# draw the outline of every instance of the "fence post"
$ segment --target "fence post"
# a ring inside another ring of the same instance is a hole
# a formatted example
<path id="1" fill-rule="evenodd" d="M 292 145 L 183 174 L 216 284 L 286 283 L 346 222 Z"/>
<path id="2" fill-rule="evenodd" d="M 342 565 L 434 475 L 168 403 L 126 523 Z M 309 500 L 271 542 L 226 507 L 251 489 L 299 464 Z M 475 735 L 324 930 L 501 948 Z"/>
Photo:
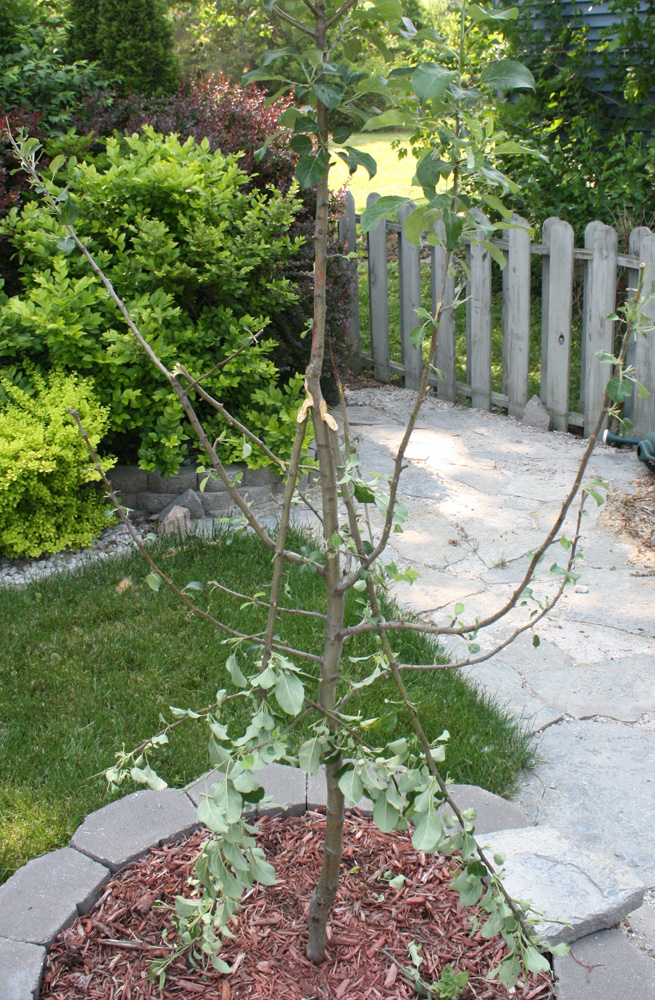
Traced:
<path id="1" fill-rule="evenodd" d="M 544 258 L 543 281 L 541 399 L 551 415 L 555 429 L 566 430 L 568 425 L 570 358 L 574 246 L 574 234 L 571 225 L 557 218 L 549 218 L 543 223 L 542 243 L 549 248 L 549 255 Z"/>
<path id="2" fill-rule="evenodd" d="M 642 236 L 648 237 L 651 231 L 647 227 L 641 226 L 631 231 L 629 238 L 629 254 L 640 259 Z M 626 275 L 627 292 L 634 294 L 638 286 L 639 278 L 639 268 L 629 268 Z M 635 395 L 634 393 L 624 401 L 624 416 L 634 422 L 634 409 Z M 636 342 L 632 338 L 628 345 L 626 353 L 626 365 L 635 367 L 635 358 Z"/>
<path id="3" fill-rule="evenodd" d="M 470 369 L 471 403 L 474 408 L 491 410 L 491 348 L 492 328 L 491 305 L 491 257 L 487 250 L 480 244 L 470 244 L 470 266 L 471 276 L 469 284 L 470 289 L 467 304 L 468 330 L 470 334 Z M 476 212 L 479 221 L 488 221 L 482 212 Z"/>
<path id="4" fill-rule="evenodd" d="M 515 213 L 510 222 L 519 227 L 506 230 L 504 234 L 509 243 L 506 265 L 503 272 L 503 389 L 508 395 L 508 412 L 510 416 L 522 417 L 528 398 L 530 335 L 531 253 L 531 239 L 529 223 Z"/>
<path id="5" fill-rule="evenodd" d="M 348 264 L 348 268 L 351 279 L 352 289 L 349 313 L 349 331 L 348 340 L 351 350 L 351 366 L 356 372 L 361 370 L 360 326 L 358 280 L 358 258 L 354 257 Z M 345 214 L 339 219 L 338 230 L 338 235 L 346 254 L 357 253 L 357 236 L 355 214 L 355 202 L 352 194 L 349 190 L 346 194 Z"/>
<path id="6" fill-rule="evenodd" d="M 413 329 L 420 324 L 415 310 L 421 305 L 420 248 L 409 242 L 405 236 L 403 224 L 405 218 L 415 210 L 415 205 L 411 203 L 400 208 L 398 212 L 398 220 L 401 225 L 399 244 L 399 279 L 402 358 L 405 370 L 405 387 L 417 390 L 420 384 L 423 364 L 421 348 L 414 348 L 411 344 L 410 336 Z"/>
<path id="7" fill-rule="evenodd" d="M 611 375 L 611 366 L 600 363 L 596 355 L 600 351 L 614 352 L 614 321 L 607 321 L 607 316 L 614 312 L 616 307 L 617 260 L 618 237 L 616 232 L 609 226 L 592 222 L 585 229 L 585 247 L 593 251 L 593 257 L 586 270 L 585 279 L 583 344 L 584 348 L 581 378 L 584 382 L 584 436 L 590 436 L 595 426 L 602 407 L 606 385 Z"/>
<path id="8" fill-rule="evenodd" d="M 385 383 L 390 383 L 390 368 L 388 286 L 387 239 L 386 218 L 383 218 L 375 228 L 368 233 L 368 270 L 370 321 L 371 349 L 375 379 Z M 367 199 L 367 208 L 381 197 L 376 193 L 370 193 Z"/>
<path id="9" fill-rule="evenodd" d="M 443 292 L 442 312 L 437 336 L 436 367 L 443 375 L 436 388 L 438 398 L 454 403 L 456 396 L 455 311 L 453 306 L 454 296 L 454 274 L 447 274 L 444 281 L 444 273 L 446 266 L 447 253 L 443 245 L 431 247 L 431 271 L 432 313 L 434 317 Z M 441 239 L 445 239 L 445 227 L 441 220 L 436 224 L 435 229 Z"/>
<path id="10" fill-rule="evenodd" d="M 635 436 L 639 436 L 655 430 L 655 332 L 651 331 L 646 337 L 640 336 L 635 343 L 632 362 L 636 371 L 636 378 L 651 392 L 647 398 L 641 399 L 633 393 L 631 418 L 633 422 Z M 630 249 L 633 253 L 633 235 L 639 244 L 638 251 L 640 262 L 646 265 L 647 275 L 644 287 L 643 297 L 650 295 L 655 278 L 655 234 L 645 227 L 640 227 L 630 238 Z M 644 314 L 651 324 L 655 323 L 655 300 L 644 306 Z"/>

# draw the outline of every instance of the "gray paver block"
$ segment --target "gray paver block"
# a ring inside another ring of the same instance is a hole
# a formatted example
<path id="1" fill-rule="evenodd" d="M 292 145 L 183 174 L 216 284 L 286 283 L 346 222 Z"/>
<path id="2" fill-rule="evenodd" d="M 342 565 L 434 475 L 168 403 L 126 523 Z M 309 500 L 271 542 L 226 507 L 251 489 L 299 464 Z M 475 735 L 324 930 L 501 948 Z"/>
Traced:
<path id="1" fill-rule="evenodd" d="M 129 466 L 117 465 L 108 472 L 108 477 L 114 490 L 120 490 L 132 494 L 148 490 L 148 473 L 136 467 Z"/>
<path id="2" fill-rule="evenodd" d="M 178 500 L 178 494 L 161 494 L 148 491 L 137 493 L 137 497 L 138 509 L 142 510 L 149 514 L 157 514 L 170 505 L 175 504 Z"/>
<path id="3" fill-rule="evenodd" d="M 540 935 L 550 943 L 571 942 L 591 933 L 614 926 L 627 914 L 641 905 L 645 887 L 636 873 L 608 858 L 588 851 L 569 841 L 554 829 L 544 826 L 494 832 L 477 838 L 481 846 L 489 848 L 490 853 L 500 852 L 506 856 L 504 884 L 514 898 L 531 898 L 536 909 L 545 913 L 545 918 L 538 928 Z"/>
<path id="4" fill-rule="evenodd" d="M 250 487 L 267 486 L 270 490 L 274 491 L 283 487 L 283 482 L 279 476 L 269 467 L 255 469 L 245 469 L 243 480 L 244 485 Z"/>
<path id="5" fill-rule="evenodd" d="M 316 775 L 306 775 L 306 802 L 307 808 L 311 810 L 320 807 L 325 807 L 327 802 L 327 788 L 325 774 L 325 769 L 322 765 Z"/>
<path id="6" fill-rule="evenodd" d="M 115 871 L 127 863 L 145 854 L 150 847 L 162 844 L 192 830 L 197 823 L 196 811 L 188 796 L 175 788 L 161 791 L 145 790 L 136 792 L 112 803 L 89 815 L 75 833 L 71 841 L 71 846 L 100 861 Z"/>
<path id="7" fill-rule="evenodd" d="M 197 519 L 203 517 L 203 506 L 201 500 L 196 492 L 192 489 L 188 489 L 182 493 L 172 502 L 160 511 L 159 516 L 160 521 L 164 519 L 174 507 L 186 507 L 189 512 L 192 519 Z"/>
<path id="8" fill-rule="evenodd" d="M 277 763 L 273 763 L 263 770 L 258 772 L 254 772 L 264 786 L 266 796 L 271 798 L 277 806 L 258 808 L 259 814 L 276 814 L 284 810 L 291 815 L 301 815 L 306 810 L 306 774 L 301 769 Z"/>
<path id="9" fill-rule="evenodd" d="M 148 490 L 152 492 L 167 494 L 171 494 L 175 493 L 180 494 L 189 489 L 195 490 L 197 479 L 195 467 L 181 467 L 176 475 L 168 477 L 163 477 L 155 472 L 148 473 Z"/>
<path id="10" fill-rule="evenodd" d="M 477 817 L 474 822 L 476 834 L 480 835 L 493 831 L 528 827 L 532 825 L 527 815 L 519 806 L 497 795 L 479 787 L 468 784 L 454 784 L 449 787 L 449 792 L 460 810 L 474 808 L 477 812 Z M 443 811 L 449 811 L 447 806 L 442 806 Z"/>
<path id="11" fill-rule="evenodd" d="M 40 945 L 50 945 L 59 932 L 81 913 L 87 912 L 96 900 L 102 887 L 110 876 L 108 868 L 68 847 L 66 847 L 30 861 L 16 872 L 0 889 L 0 937 Z"/>
<path id="12" fill-rule="evenodd" d="M 651 903 L 644 903 L 641 907 L 630 913 L 627 919 L 631 928 L 640 944 L 651 946 L 650 951 L 655 951 L 655 906 Z"/>
<path id="13" fill-rule="evenodd" d="M 205 515 L 223 515 L 233 510 L 237 510 L 236 503 L 226 489 L 221 492 L 209 492 L 205 491 L 201 496 L 203 511 Z"/>
<path id="14" fill-rule="evenodd" d="M 38 995 L 46 954 L 45 948 L 37 945 L 0 938 L 0 1000 L 33 1000 Z"/>
<path id="15" fill-rule="evenodd" d="M 253 772 L 263 786 L 267 797 L 271 798 L 276 805 L 256 810 L 260 814 L 275 814 L 285 811 L 292 815 L 301 815 L 306 809 L 306 775 L 301 769 L 277 763 L 273 763 L 263 769 Z M 224 779 L 224 774 L 216 770 L 207 773 L 188 789 L 188 794 L 193 803 L 198 805 L 204 795 L 210 795 L 214 784 Z"/>
<path id="16" fill-rule="evenodd" d="M 655 962 L 643 953 L 617 929 L 597 932 L 575 942 L 572 949 L 577 958 L 588 966 L 597 966 L 588 970 L 570 955 L 555 958 L 554 969 L 557 982 L 557 1000 L 652 1000 L 655 996 Z"/>

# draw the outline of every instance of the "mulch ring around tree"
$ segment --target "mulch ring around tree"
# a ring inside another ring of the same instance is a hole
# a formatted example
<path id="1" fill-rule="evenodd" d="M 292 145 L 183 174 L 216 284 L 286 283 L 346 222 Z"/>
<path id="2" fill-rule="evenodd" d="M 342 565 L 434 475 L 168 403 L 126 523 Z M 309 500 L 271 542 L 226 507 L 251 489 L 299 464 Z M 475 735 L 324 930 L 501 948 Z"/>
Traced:
<path id="1" fill-rule="evenodd" d="M 461 1000 L 547 1000 L 554 996 L 551 980 L 543 975 L 520 981 L 512 992 L 484 978 L 506 953 L 502 937 L 487 941 L 470 929 L 474 908 L 460 906 L 458 892 L 449 888 L 452 861 L 414 851 L 408 833 L 382 834 L 372 822 L 353 811 L 346 819 L 341 882 L 328 927 L 329 946 L 326 962 L 316 967 L 306 959 L 306 921 L 311 893 L 319 873 L 325 816 L 311 811 L 300 817 L 268 816 L 260 820 L 259 842 L 277 870 L 277 884 L 267 887 L 256 885 L 247 893 L 244 910 L 234 922 L 235 940 L 226 940 L 220 955 L 235 969 L 230 976 L 192 967 L 184 957 L 170 965 L 163 989 L 147 979 L 151 961 L 171 952 L 162 942 L 176 943 L 171 911 L 155 902 L 172 903 L 176 895 L 188 893 L 195 858 L 206 833 L 198 832 L 180 842 L 151 850 L 148 856 L 120 872 L 107 886 L 96 908 L 63 931 L 49 952 L 39 1000 L 143 1000 L 147 998 L 205 1000 L 363 1000 L 369 998 L 404 1000 L 418 996 L 414 987 L 403 978 L 402 968 L 410 964 L 407 948 L 412 941 L 421 946 L 421 975 L 431 984 L 448 964 L 470 976 Z M 401 873 L 407 879 L 402 887 L 391 887 L 388 882 Z"/>

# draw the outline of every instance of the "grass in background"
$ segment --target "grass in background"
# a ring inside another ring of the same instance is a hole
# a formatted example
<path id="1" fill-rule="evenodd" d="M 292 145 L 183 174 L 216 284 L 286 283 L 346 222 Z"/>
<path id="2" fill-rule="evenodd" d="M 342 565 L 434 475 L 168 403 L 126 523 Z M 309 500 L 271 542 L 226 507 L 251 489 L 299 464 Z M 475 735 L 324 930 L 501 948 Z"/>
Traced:
<path id="1" fill-rule="evenodd" d="M 412 187 L 412 179 L 415 173 L 417 160 L 409 152 L 407 157 L 398 160 L 398 150 L 391 148 L 393 141 L 406 139 L 411 133 L 400 131 L 377 133 L 358 133 L 350 137 L 348 144 L 372 155 L 377 162 L 377 172 L 373 178 L 369 180 L 367 171 L 360 166 L 354 175 L 349 175 L 347 165 L 334 153 L 334 165 L 330 171 L 330 185 L 333 190 L 337 190 L 345 184 L 349 186 L 355 200 L 356 212 L 361 213 L 366 207 L 366 198 L 371 193 L 407 196 L 416 199 L 422 196 L 421 188 Z"/>
<path id="2" fill-rule="evenodd" d="M 132 747 L 159 729 L 159 715 L 173 705 L 198 709 L 212 702 L 218 687 L 232 687 L 223 665 L 229 652 L 215 627 L 189 614 L 164 586 L 157 595 L 144 582 L 149 569 L 137 552 L 92 565 L 76 576 L 63 575 L 30 585 L 24 590 L 0 589 L 0 619 L 6 624 L 0 659 L 0 882 L 30 858 L 65 844 L 86 814 L 108 802 L 104 779 L 95 776 L 113 763 L 115 750 Z M 499 793 L 510 791 L 521 769 L 533 761 L 531 741 L 521 726 L 453 672 L 405 672 L 405 681 L 431 740 L 447 728 L 451 734 L 446 767 L 453 780 L 477 784 Z M 223 537 L 157 543 L 156 556 L 177 584 L 215 579 L 244 593 L 262 591 L 271 574 L 270 553 L 250 534 L 228 541 Z M 183 785 L 208 769 L 205 726 L 188 723 L 180 727 L 158 760 L 160 773 L 171 785 Z M 384 740 L 410 733 L 408 718 L 391 681 L 364 689 L 348 708 L 367 717 L 389 715 Z M 199 604 L 240 630 L 251 634 L 265 627 L 261 609 L 240 606 L 242 602 L 206 590 L 196 596 Z M 290 566 L 285 604 L 322 610 L 321 580 L 316 576 Z M 321 651 L 320 622 L 281 616 L 278 633 L 292 645 Z M 435 644 L 417 633 L 394 636 L 394 647 L 404 663 L 434 662 Z M 350 656 L 364 656 L 376 649 L 374 635 L 354 639 L 346 650 Z M 229 709 L 230 733 L 236 736 L 246 717 L 238 701 Z M 347 615 L 351 621 L 359 620 L 352 591 Z M 369 669 L 367 664 L 351 664 L 352 672 Z"/>

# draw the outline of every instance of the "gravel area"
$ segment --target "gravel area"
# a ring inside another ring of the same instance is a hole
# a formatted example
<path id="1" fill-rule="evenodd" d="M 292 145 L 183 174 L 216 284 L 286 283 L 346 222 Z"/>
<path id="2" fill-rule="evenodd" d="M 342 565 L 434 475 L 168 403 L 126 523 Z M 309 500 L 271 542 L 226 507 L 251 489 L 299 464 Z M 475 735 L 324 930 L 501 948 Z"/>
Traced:
<path id="1" fill-rule="evenodd" d="M 36 558 L 9 558 L 0 554 L 0 586 L 24 586 L 31 582 L 41 580 L 60 572 L 76 572 L 87 564 L 105 559 L 113 555 L 127 552 L 136 547 L 126 526 L 122 523 L 105 528 L 91 548 L 80 551 L 65 550 L 51 556 Z M 154 529 L 152 523 L 148 518 L 133 520 L 133 527 L 142 540 Z"/>

